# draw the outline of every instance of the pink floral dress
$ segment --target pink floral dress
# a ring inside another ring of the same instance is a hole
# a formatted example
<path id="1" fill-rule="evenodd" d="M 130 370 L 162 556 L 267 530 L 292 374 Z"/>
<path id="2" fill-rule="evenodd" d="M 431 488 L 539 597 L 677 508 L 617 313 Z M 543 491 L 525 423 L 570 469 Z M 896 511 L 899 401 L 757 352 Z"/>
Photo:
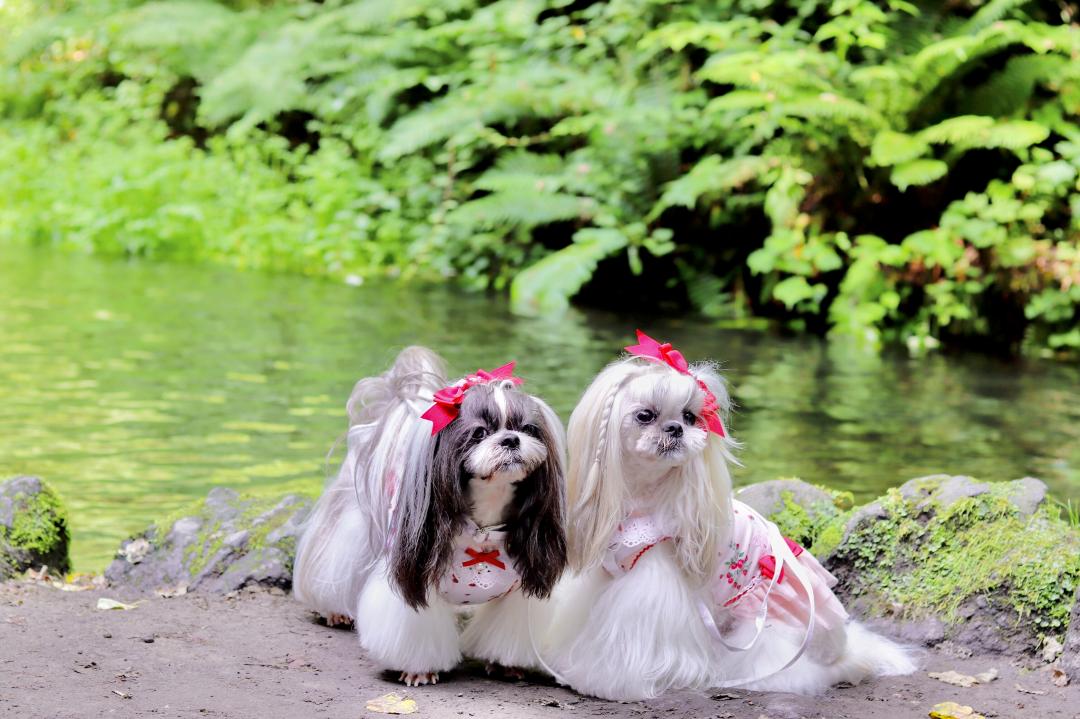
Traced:
<path id="1" fill-rule="evenodd" d="M 781 565 L 780 576 L 775 576 L 777 564 L 770 533 L 774 525 L 743 502 L 733 501 L 733 527 L 729 545 L 722 550 L 720 570 L 709 586 L 705 609 L 721 635 L 737 620 L 755 621 L 764 612 L 766 619 L 801 629 L 809 627 L 810 607 L 806 588 Z M 605 556 L 603 567 L 615 578 L 630 572 L 645 553 L 664 541 L 679 541 L 652 515 L 634 512 L 620 523 Z M 837 581 L 812 555 L 790 539 L 783 538 L 786 546 L 799 564 L 814 596 L 814 625 L 826 630 L 846 622 L 847 613 L 831 590 Z"/>
<path id="2" fill-rule="evenodd" d="M 455 539 L 454 552 L 450 566 L 438 583 L 438 593 L 449 603 L 459 605 L 481 604 L 507 595 L 520 586 L 520 577 L 511 560 L 505 551 L 505 531 L 479 527 L 470 519 L 464 531 Z"/>

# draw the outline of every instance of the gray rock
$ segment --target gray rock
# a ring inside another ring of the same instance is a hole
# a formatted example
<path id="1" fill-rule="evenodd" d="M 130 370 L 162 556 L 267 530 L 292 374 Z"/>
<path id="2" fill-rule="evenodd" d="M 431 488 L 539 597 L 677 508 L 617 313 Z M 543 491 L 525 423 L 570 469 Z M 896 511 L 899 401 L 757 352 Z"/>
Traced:
<path id="1" fill-rule="evenodd" d="M 1017 508 L 1020 516 L 1030 516 L 1045 502 L 1047 495 L 1047 487 L 1045 483 L 1035 478 L 1025 477 L 1011 483 L 1014 487 L 1010 494 L 1010 500 Z"/>
<path id="2" fill-rule="evenodd" d="M 852 512 L 845 523 L 843 536 L 833 552 L 820 559 L 839 581 L 835 591 L 855 615 L 888 623 L 891 632 L 907 640 L 929 645 L 947 641 L 975 652 L 1003 652 L 1035 662 L 1042 644 L 1038 623 L 1054 621 L 1044 597 L 1033 598 L 1029 587 L 1014 585 L 1016 575 L 1000 565 L 1000 550 L 985 539 L 1000 531 L 1018 533 L 1017 520 L 1024 522 L 1020 530 L 1042 546 L 1053 543 L 1066 553 L 1080 551 L 1080 533 L 1053 517 L 1033 516 L 1045 501 L 1046 486 L 1034 477 L 1003 483 L 982 483 L 965 476 L 935 475 L 911 480 L 894 492 Z M 944 578 L 939 567 L 966 566 L 982 572 L 963 585 L 947 586 L 953 600 L 948 616 L 936 616 L 928 607 L 943 606 L 940 594 Z M 1038 566 L 1047 575 L 1040 580 L 1044 586 L 1059 586 L 1069 569 L 1050 562 Z M 963 500 L 974 500 L 970 510 L 944 511 Z M 971 552 L 981 546 L 993 554 L 982 557 Z M 922 602 L 923 596 L 936 596 L 935 604 Z M 939 568 L 923 573 L 928 564 Z M 1021 622 L 1018 607 L 1027 613 Z M 1080 635 L 1073 640 L 1080 650 Z M 1074 608 L 1074 625 L 1080 624 Z"/>
<path id="3" fill-rule="evenodd" d="M 55 572 L 64 573 L 70 568 L 69 551 L 70 537 L 65 510 L 56 493 L 37 477 L 19 476 L 0 483 L 0 582 L 28 569 L 47 566 Z"/>
<path id="4" fill-rule="evenodd" d="M 913 479 L 907 482 L 899 488 L 901 496 L 921 509 L 925 509 L 928 503 L 932 501 L 943 507 L 949 506 L 960 499 L 978 496 L 990 491 L 990 484 L 982 482 L 978 482 L 967 476 L 952 476 L 942 474 Z"/>
<path id="5" fill-rule="evenodd" d="M 753 484 L 740 489 L 737 493 L 737 499 L 745 503 L 766 517 L 784 509 L 785 495 L 796 504 L 805 509 L 812 518 L 817 518 L 823 508 L 834 509 L 834 496 L 827 491 L 798 479 L 779 479 Z"/>
<path id="6" fill-rule="evenodd" d="M 301 526 L 311 507 L 310 499 L 292 495 L 277 500 L 243 497 L 230 489 L 216 488 L 197 506 L 181 517 L 151 526 L 145 532 L 122 543 L 115 559 L 106 570 L 106 577 L 113 585 L 141 593 L 174 592 L 179 586 L 185 590 L 224 594 L 251 585 L 263 585 L 288 589 L 291 585 L 296 543 Z"/>
<path id="7" fill-rule="evenodd" d="M 1058 665 L 1068 676 L 1072 683 L 1080 683 L 1080 591 L 1078 589 L 1074 602 L 1062 652 L 1057 661 Z"/>
<path id="8" fill-rule="evenodd" d="M 878 520 L 886 519 L 889 516 L 879 499 L 856 509 L 853 512 L 846 522 L 844 530 L 844 536 L 840 546 L 844 546 L 844 544 L 849 538 L 852 532 Z"/>

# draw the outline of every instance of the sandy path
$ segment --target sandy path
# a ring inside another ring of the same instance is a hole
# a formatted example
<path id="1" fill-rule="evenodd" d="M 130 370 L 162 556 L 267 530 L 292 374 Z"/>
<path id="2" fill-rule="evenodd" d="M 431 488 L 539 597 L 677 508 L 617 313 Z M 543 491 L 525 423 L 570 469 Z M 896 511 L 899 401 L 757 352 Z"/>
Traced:
<path id="1" fill-rule="evenodd" d="M 965 689 L 930 680 L 925 673 L 836 690 L 817 698 L 733 691 L 711 695 L 685 692 L 642 703 L 611 703 L 585 698 L 553 685 L 489 680 L 474 666 L 445 677 L 439 685 L 405 691 L 365 661 L 351 632 L 323 627 L 289 599 L 257 590 L 231 599 L 197 596 L 148 600 L 132 611 L 96 611 L 98 596 L 117 596 L 109 591 L 66 592 L 27 583 L 0 584 L 0 716 L 29 718 L 108 717 L 219 717 L 264 719 L 310 717 L 353 719 L 383 716 L 366 710 L 366 701 L 391 691 L 407 694 L 418 701 L 417 717 L 516 717 L 554 719 L 577 717 L 715 717 L 719 719 L 888 718 L 924 717 L 935 702 L 954 701 L 973 706 L 988 717 L 1080 717 L 1080 688 L 1054 688 L 1046 671 L 1024 672 L 1010 666 L 1000 657 L 956 658 L 932 653 L 925 658 L 926 670 L 976 673 L 997 666 L 1002 677 L 991 684 Z M 1018 692 L 1016 683 L 1045 695 Z"/>

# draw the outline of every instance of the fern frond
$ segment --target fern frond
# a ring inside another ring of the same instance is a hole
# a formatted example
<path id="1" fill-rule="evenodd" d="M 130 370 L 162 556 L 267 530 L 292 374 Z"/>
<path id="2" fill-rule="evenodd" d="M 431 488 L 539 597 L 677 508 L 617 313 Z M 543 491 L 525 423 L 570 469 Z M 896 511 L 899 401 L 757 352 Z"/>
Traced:
<path id="1" fill-rule="evenodd" d="M 665 24 L 646 34 L 638 43 L 638 47 L 643 50 L 653 50 L 659 47 L 676 52 L 680 52 L 689 46 L 700 47 L 714 52 L 730 48 L 734 44 L 743 45 L 761 36 L 763 32 L 762 24 L 754 18 L 742 17 L 726 21 L 682 21 Z"/>
<path id="2" fill-rule="evenodd" d="M 572 244 L 549 255 L 519 273 L 511 284 L 511 300 L 514 311 L 525 314 L 553 313 L 566 308 L 570 300 L 591 277 L 600 261 L 628 246 L 628 239 L 621 231 L 609 228 L 586 228 L 575 232 Z"/>
<path id="3" fill-rule="evenodd" d="M 1038 122 L 1017 120 L 995 122 L 993 118 L 982 116 L 966 115 L 951 118 L 921 131 L 917 137 L 924 142 L 938 144 L 950 144 L 962 149 L 981 149 L 1002 148 L 1016 150 L 1032 146 L 1045 140 L 1049 135 L 1050 129 Z"/>
<path id="4" fill-rule="evenodd" d="M 115 16 L 114 21 L 118 30 L 119 46 L 134 51 L 151 52 L 165 56 L 178 74 L 191 75 L 201 81 L 207 81 L 237 59 L 255 39 L 258 33 L 276 24 L 284 16 L 280 13 L 238 13 L 220 4 L 206 0 L 180 0 L 176 2 L 151 2 Z"/>
<path id="5" fill-rule="evenodd" d="M 590 198 L 561 193 L 535 193 L 522 195 L 516 192 L 496 192 L 465 203 L 448 213 L 447 219 L 449 223 L 476 228 L 488 228 L 512 226 L 533 227 L 560 221 L 576 219 L 587 219 L 593 215 L 597 209 L 596 202 Z"/>
<path id="6" fill-rule="evenodd" d="M 476 188 L 493 192 L 525 194 L 541 192 L 555 192 L 561 189 L 565 183 L 563 175 L 566 161 L 558 155 L 546 155 L 522 152 L 501 156 L 494 168 L 486 172 L 473 183 Z"/>
<path id="7" fill-rule="evenodd" d="M 787 93 L 800 89 L 805 91 L 834 92 L 834 88 L 824 77 L 832 60 L 823 54 L 806 49 L 771 51 L 754 50 L 717 54 L 712 56 L 697 74 L 697 79 L 720 84 L 728 84 L 742 88 L 779 91 Z"/>
<path id="8" fill-rule="evenodd" d="M 1047 36 L 1042 33 L 1047 26 L 1036 23 L 1022 23 L 1015 21 L 999 21 L 973 34 L 963 34 L 936 41 L 924 48 L 911 59 L 911 66 L 915 73 L 915 85 L 928 92 L 965 65 L 995 53 L 1011 45 L 1018 44 L 1026 45 L 1037 52 L 1045 52 Z"/>
<path id="9" fill-rule="evenodd" d="M 890 178 L 891 182 L 901 190 L 905 190 L 911 186 L 919 186 L 929 184 L 943 177 L 948 171 L 948 165 L 941 160 L 924 158 L 912 160 L 898 164 L 893 168 Z"/>
<path id="10" fill-rule="evenodd" d="M 769 169 L 772 163 L 766 158 L 754 156 L 742 157 L 724 161 L 718 155 L 710 155 L 697 163 L 693 168 L 682 177 L 667 184 L 665 191 L 649 215 L 650 219 L 658 217 L 665 209 L 675 206 L 693 208 L 700 199 L 730 189 L 737 188 L 758 177 Z"/>
<path id="11" fill-rule="evenodd" d="M 823 119 L 861 122 L 876 128 L 885 127 L 887 123 L 880 113 L 855 100 L 832 93 L 823 93 L 816 96 L 799 98 L 783 102 L 778 104 L 778 109 L 786 115 L 811 119 Z"/>
<path id="12" fill-rule="evenodd" d="M 240 126 L 250 127 L 272 118 L 282 111 L 305 108 L 308 103 L 305 68 L 311 57 L 322 49 L 324 40 L 312 25 L 300 22 L 289 22 L 248 48 L 237 61 L 215 77 L 204 88 L 199 112 L 201 117 L 213 126 L 238 117 Z"/>
<path id="13" fill-rule="evenodd" d="M 929 151 L 929 144 L 922 138 L 893 131 L 887 130 L 879 133 L 874 139 L 871 149 L 871 161 L 878 166 L 888 166 L 900 164 L 920 157 Z"/>
<path id="14" fill-rule="evenodd" d="M 387 162 L 450 138 L 471 124 L 478 127 L 497 123 L 511 123 L 522 117 L 545 117 L 578 114 L 598 106 L 603 98 L 602 88 L 609 87 L 601 78 L 569 68 L 542 63 L 527 63 L 520 66 L 513 66 L 484 84 L 467 85 L 414 111 L 401 119 L 390 129 L 389 140 L 378 153 L 380 160 Z"/>
<path id="15" fill-rule="evenodd" d="M 737 110 L 756 109 L 764 107 L 775 101 L 775 97 L 769 93 L 747 90 L 736 90 L 724 94 L 709 101 L 704 109 L 704 113 L 716 113 Z"/>
<path id="16" fill-rule="evenodd" d="M 1032 0 L 990 0 L 973 15 L 964 25 L 962 31 L 966 33 L 975 33 L 997 22 L 1013 11 L 1029 4 Z"/>
<path id="17" fill-rule="evenodd" d="M 975 134 L 984 132 L 994 125 L 994 118 L 972 115 L 962 115 L 949 118 L 935 125 L 926 128 L 918 133 L 917 138 L 927 143 L 944 144 L 956 144 Z"/>
<path id="18" fill-rule="evenodd" d="M 1024 111 L 1038 84 L 1058 78 L 1070 62 L 1068 58 L 1058 55 L 1021 55 L 1009 59 L 1004 69 L 994 75 L 986 82 L 972 91 L 967 97 L 965 105 L 974 114 L 997 116 L 1003 116 Z"/>

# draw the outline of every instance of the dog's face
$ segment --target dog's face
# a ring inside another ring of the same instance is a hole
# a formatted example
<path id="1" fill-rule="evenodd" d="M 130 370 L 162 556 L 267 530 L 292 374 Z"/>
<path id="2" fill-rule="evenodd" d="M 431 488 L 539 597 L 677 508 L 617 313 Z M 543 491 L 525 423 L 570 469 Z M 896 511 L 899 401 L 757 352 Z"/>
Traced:
<path id="1" fill-rule="evenodd" d="M 471 387 L 464 395 L 458 416 L 438 433 L 426 480 L 414 482 L 430 494 L 402 504 L 398 513 L 402 537 L 417 537 L 409 546 L 402 540 L 394 548 L 394 576 L 404 599 L 413 607 L 426 606 L 428 588 L 436 583 L 449 563 L 456 536 L 464 529 L 466 517 L 476 510 L 470 501 L 479 481 L 512 485 L 507 504 L 499 508 L 506 527 L 506 548 L 521 579 L 521 589 L 530 596 L 547 597 L 566 564 L 566 539 L 563 524 L 564 489 L 562 428 L 556 415 L 539 400 L 505 382 L 494 382 Z"/>
<path id="2" fill-rule="evenodd" d="M 445 441 L 458 452 L 459 465 L 469 476 L 496 483 L 517 483 L 533 472 L 547 459 L 549 450 L 544 443 L 543 419 L 536 403 L 526 394 L 518 390 L 509 382 L 476 386 L 468 391 L 463 400 L 459 416 L 444 432 L 449 433 Z"/>
<path id="3" fill-rule="evenodd" d="M 630 380 L 616 408 L 620 412 L 622 451 L 628 460 L 648 463 L 661 468 L 680 466 L 703 451 L 707 441 L 707 429 L 699 420 L 704 401 L 704 394 L 693 377 L 672 372 L 649 374 Z"/>

